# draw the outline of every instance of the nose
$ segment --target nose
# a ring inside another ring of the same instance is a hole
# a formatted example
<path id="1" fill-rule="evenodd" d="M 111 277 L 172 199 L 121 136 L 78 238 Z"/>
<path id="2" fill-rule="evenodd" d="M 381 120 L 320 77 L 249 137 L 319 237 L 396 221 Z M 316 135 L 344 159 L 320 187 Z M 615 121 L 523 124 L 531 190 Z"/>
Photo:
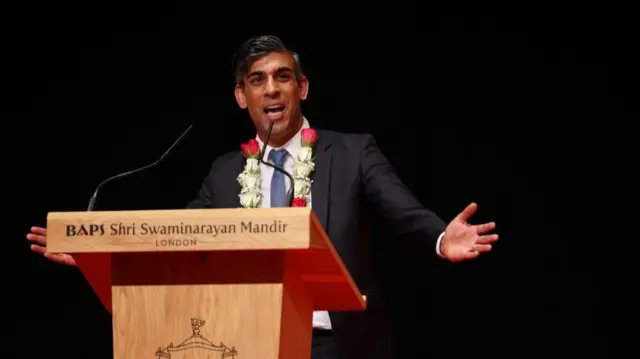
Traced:
<path id="1" fill-rule="evenodd" d="M 272 96 L 277 95 L 277 94 L 279 90 L 277 85 L 277 81 L 272 77 L 269 77 L 265 84 L 265 94 L 268 96 Z"/>

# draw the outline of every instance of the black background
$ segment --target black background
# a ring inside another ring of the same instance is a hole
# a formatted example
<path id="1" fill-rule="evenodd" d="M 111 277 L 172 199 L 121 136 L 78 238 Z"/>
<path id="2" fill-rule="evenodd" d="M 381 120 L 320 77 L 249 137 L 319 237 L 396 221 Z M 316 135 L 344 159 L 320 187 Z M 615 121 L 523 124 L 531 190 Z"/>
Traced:
<path id="1" fill-rule="evenodd" d="M 239 111 L 234 101 L 230 61 L 234 48 L 251 35 L 275 33 L 299 52 L 312 87 L 304 111 L 312 125 L 348 132 L 372 132 L 403 178 L 422 202 L 449 221 L 472 200 L 480 204 L 475 222 L 495 220 L 502 239 L 493 252 L 476 261 L 457 265 L 452 272 L 422 272 L 400 250 L 384 262 L 400 290 L 398 304 L 399 339 L 404 353 L 424 353 L 424 358 L 473 352 L 479 355 L 568 354 L 611 354 L 616 306 L 602 306 L 619 288 L 608 261 L 626 250 L 610 245 L 625 209 L 606 200 L 633 203 L 623 185 L 631 182 L 620 174 L 634 169 L 631 125 L 638 117 L 637 23 L 626 9 L 579 9 L 463 9 L 456 11 L 385 4 L 354 10 L 315 6 L 289 8 L 282 4 L 245 5 L 228 10 L 215 6 L 48 3 L 7 9 L 3 35 L 4 138 L 4 192 L 7 279 L 7 323 L 14 357 L 109 358 L 111 347 L 110 319 L 79 273 L 31 254 L 25 237 L 30 225 L 45 225 L 47 211 L 83 211 L 96 185 L 106 177 L 154 161 L 190 123 L 195 130 L 161 167 L 103 188 L 101 205 L 111 209 L 180 208 L 193 197 L 214 158 L 254 136 L 247 113 Z"/>

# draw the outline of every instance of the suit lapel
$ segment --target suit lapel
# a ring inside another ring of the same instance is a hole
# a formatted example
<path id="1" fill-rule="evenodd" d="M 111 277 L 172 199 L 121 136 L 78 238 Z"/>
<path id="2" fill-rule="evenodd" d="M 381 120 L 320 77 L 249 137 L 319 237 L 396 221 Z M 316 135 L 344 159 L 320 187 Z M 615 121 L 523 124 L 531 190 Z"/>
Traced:
<path id="1" fill-rule="evenodd" d="M 220 208 L 236 208 L 240 207 L 240 203 L 238 195 L 241 191 L 241 187 L 237 180 L 237 176 L 242 172 L 246 162 L 246 158 L 240 153 L 235 156 L 226 164 L 227 170 L 220 171 L 220 175 L 224 177 L 222 189 L 222 193 L 216 193 L 214 197 L 215 207 Z"/>
<path id="2" fill-rule="evenodd" d="M 328 224 L 330 193 L 331 169 L 332 156 L 330 149 L 331 144 L 328 138 L 318 131 L 319 136 L 316 144 L 315 159 L 315 170 L 313 176 L 313 181 L 311 190 L 312 198 L 312 207 L 323 227 L 328 231 Z"/>

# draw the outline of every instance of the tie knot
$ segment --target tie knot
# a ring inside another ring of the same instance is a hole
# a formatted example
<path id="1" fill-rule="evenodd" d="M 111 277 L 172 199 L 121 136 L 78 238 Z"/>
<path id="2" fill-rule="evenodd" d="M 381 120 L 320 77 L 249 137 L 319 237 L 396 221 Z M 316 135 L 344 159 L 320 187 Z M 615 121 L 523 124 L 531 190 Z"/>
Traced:
<path id="1" fill-rule="evenodd" d="M 283 167 L 284 165 L 285 160 L 288 153 L 286 150 L 282 149 L 275 149 L 270 151 L 269 156 L 270 159 L 275 165 L 279 167 Z"/>

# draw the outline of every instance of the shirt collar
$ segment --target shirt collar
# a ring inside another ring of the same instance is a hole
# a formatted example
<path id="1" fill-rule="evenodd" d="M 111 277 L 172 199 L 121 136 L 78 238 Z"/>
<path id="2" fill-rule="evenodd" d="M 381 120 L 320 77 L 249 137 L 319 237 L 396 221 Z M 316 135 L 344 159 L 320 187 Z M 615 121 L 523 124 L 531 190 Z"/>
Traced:
<path id="1" fill-rule="evenodd" d="M 309 123 L 307 119 L 303 116 L 303 124 L 301 129 L 287 142 L 282 146 L 278 148 L 286 149 L 290 156 L 296 157 L 302 146 L 301 143 L 301 133 L 303 129 L 309 128 Z M 268 158 L 270 151 L 275 148 L 267 145 L 265 152 L 265 159 Z M 263 144 L 264 144 L 260 138 L 256 134 L 256 139 L 262 149 Z"/>

